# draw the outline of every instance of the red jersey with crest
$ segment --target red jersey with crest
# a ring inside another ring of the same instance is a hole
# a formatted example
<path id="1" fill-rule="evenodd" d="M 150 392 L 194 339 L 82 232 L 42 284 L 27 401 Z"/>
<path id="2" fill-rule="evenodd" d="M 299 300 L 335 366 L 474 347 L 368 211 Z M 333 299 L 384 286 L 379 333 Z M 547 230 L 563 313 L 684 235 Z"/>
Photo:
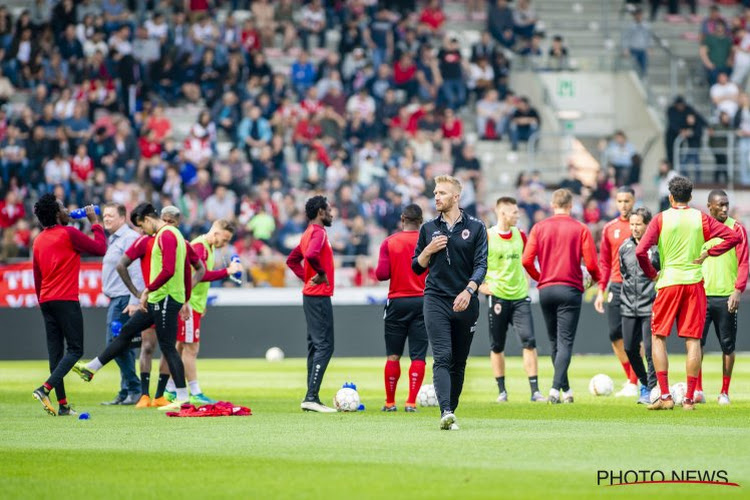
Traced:
<path id="1" fill-rule="evenodd" d="M 605 290 L 609 282 L 618 283 L 622 283 L 622 276 L 620 270 L 619 257 L 618 252 L 620 247 L 631 235 L 629 220 L 619 217 L 607 223 L 603 229 L 600 247 L 600 255 L 599 268 L 601 273 L 601 277 L 599 283 L 599 289 Z"/>

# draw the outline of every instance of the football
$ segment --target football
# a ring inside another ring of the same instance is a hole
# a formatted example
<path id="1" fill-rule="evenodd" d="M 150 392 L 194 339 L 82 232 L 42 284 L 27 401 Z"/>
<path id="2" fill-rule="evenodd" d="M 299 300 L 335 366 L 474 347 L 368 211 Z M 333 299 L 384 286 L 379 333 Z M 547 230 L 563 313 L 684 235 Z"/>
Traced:
<path id="1" fill-rule="evenodd" d="M 653 404 L 660 398 L 661 394 L 661 392 L 657 384 L 650 392 L 650 403 Z"/>
<path id="2" fill-rule="evenodd" d="M 335 394 L 333 401 L 334 407 L 341 412 L 357 412 L 360 405 L 360 398 L 358 393 L 356 390 L 349 388 L 342 388 Z"/>
<path id="3" fill-rule="evenodd" d="M 435 390 L 433 385 L 429 384 L 426 384 L 421 386 L 417 396 L 417 402 L 419 406 L 426 407 L 438 407 L 438 402 Z"/>
<path id="4" fill-rule="evenodd" d="M 597 374 L 590 380 L 589 387 L 589 391 L 592 395 L 597 396 L 608 396 L 612 394 L 614 390 L 614 383 L 612 379 L 607 375 L 603 374 Z"/>
<path id="5" fill-rule="evenodd" d="M 682 405 L 683 402 L 686 395 L 687 387 L 684 382 L 680 382 L 672 385 L 670 389 L 672 396 L 675 405 Z"/>
<path id="6" fill-rule="evenodd" d="M 281 362 L 284 358 L 284 354 L 283 350 L 278 347 L 271 347 L 265 352 L 265 357 L 268 362 Z"/>

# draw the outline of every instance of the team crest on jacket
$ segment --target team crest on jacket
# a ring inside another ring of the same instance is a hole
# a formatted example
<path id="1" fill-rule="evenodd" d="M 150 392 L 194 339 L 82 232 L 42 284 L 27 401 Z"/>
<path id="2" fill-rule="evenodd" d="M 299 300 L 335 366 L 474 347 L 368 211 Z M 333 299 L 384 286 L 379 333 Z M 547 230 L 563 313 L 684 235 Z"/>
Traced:
<path id="1" fill-rule="evenodd" d="M 500 315 L 502 310 L 502 307 L 500 303 L 495 303 L 493 308 L 495 315 Z"/>
<path id="2" fill-rule="evenodd" d="M 464 229 L 461 234 L 461 236 L 465 241 L 470 235 L 470 230 L 468 229 Z"/>

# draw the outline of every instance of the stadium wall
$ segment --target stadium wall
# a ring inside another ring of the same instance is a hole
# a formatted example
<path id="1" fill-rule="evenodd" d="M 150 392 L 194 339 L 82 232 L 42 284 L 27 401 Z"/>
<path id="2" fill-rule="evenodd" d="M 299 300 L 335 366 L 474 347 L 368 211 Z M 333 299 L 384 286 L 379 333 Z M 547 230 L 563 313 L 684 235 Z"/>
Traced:
<path id="1" fill-rule="evenodd" d="M 240 306 L 211 306 L 202 324 L 203 338 L 200 356 L 208 358 L 261 358 L 270 346 L 282 347 L 287 357 L 306 357 L 305 322 L 301 305 L 262 305 Z M 384 356 L 382 304 L 346 305 L 336 304 L 334 308 L 336 340 L 335 356 Z M 0 360 L 15 360 L 46 359 L 47 355 L 43 323 L 41 313 L 35 308 L 0 309 L 0 346 Z M 575 353 L 606 354 L 612 353 L 607 331 L 606 317 L 595 312 L 592 304 L 584 303 L 575 348 Z M 85 359 L 96 355 L 104 347 L 106 308 L 84 308 L 83 312 L 85 328 Z M 486 301 L 482 301 L 480 317 L 471 355 L 485 356 L 489 350 Z M 539 305 L 532 305 L 538 349 L 541 355 L 549 355 L 549 346 Z M 521 347 L 515 335 L 508 335 L 507 355 L 519 355 Z M 737 347 L 738 351 L 750 351 L 750 337 L 738 334 Z M 685 351 L 682 343 L 673 335 L 670 339 L 670 351 L 680 353 Z M 718 352 L 720 348 L 712 331 L 708 339 L 707 351 Z M 740 332 L 744 331 L 744 314 L 740 313 Z M 740 310 L 747 311 L 750 306 L 750 300 L 746 300 Z"/>

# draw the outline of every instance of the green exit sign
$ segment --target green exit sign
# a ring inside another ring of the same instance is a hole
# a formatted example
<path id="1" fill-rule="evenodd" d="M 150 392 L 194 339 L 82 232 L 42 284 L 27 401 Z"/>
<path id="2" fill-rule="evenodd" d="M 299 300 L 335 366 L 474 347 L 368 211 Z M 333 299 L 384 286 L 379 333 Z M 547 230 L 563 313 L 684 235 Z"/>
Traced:
<path id="1" fill-rule="evenodd" d="M 562 97 L 573 98 L 575 95 L 575 88 L 573 80 L 569 79 L 559 79 L 557 85 L 557 93 L 558 97 L 564 98 Z"/>

